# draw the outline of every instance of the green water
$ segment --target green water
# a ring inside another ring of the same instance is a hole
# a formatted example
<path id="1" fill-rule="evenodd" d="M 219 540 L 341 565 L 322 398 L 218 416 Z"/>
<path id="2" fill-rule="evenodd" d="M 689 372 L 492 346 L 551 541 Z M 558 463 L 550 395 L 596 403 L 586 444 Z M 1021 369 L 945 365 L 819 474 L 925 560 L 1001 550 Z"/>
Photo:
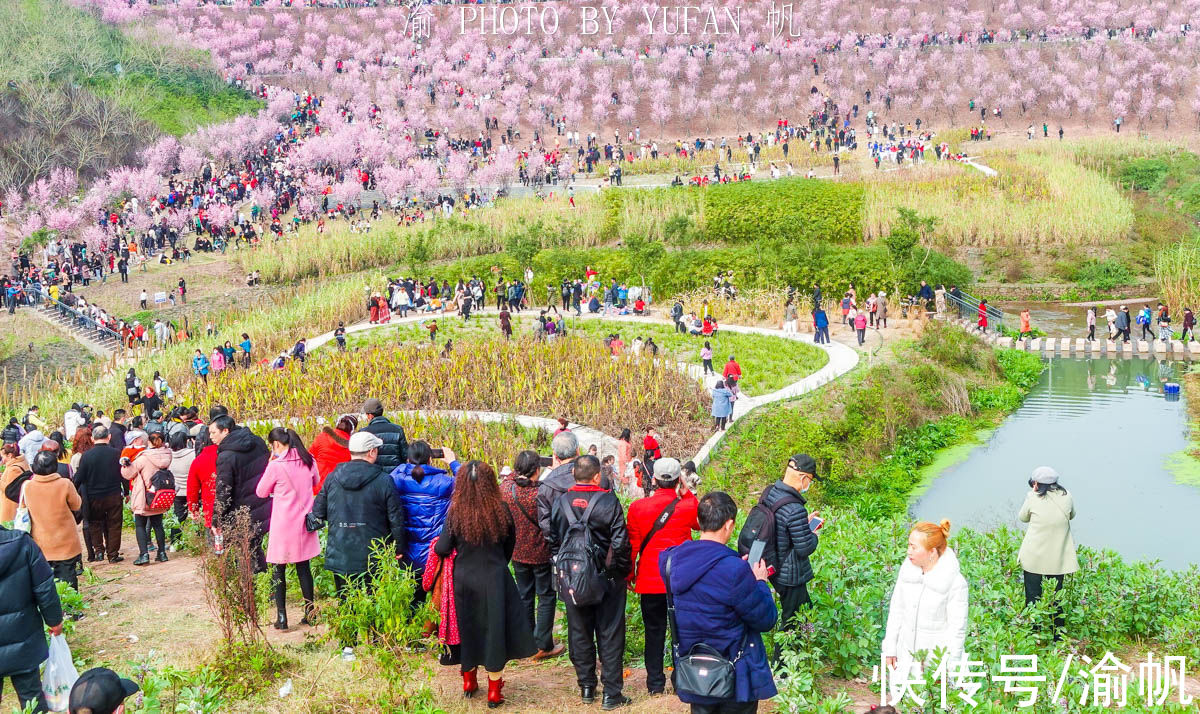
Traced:
<path id="1" fill-rule="evenodd" d="M 1061 484 L 1073 494 L 1078 514 L 1071 527 L 1077 543 L 1097 548 L 1110 548 L 1131 559 L 1160 559 L 1166 567 L 1181 568 L 1200 561 L 1196 516 L 1200 511 L 1200 463 L 1185 454 L 1188 444 L 1188 421 L 1182 398 L 1173 401 L 1163 394 L 1162 383 L 1177 381 L 1186 367 L 1185 363 L 1138 359 L 1053 359 L 1022 407 L 977 446 L 945 455 L 935 464 L 929 485 L 910 505 L 912 516 L 935 521 L 947 517 L 959 526 L 987 529 L 1001 524 L 1017 527 L 1016 515 L 1025 496 L 1031 471 L 1040 464 L 1052 466 L 1061 474 Z"/>

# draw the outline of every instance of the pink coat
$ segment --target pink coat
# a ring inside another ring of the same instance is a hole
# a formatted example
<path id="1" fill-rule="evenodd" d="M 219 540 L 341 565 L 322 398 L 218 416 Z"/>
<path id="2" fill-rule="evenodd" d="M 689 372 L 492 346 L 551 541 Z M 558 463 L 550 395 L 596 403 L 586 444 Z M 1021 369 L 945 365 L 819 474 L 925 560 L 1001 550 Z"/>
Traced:
<path id="1" fill-rule="evenodd" d="M 303 562 L 315 557 L 320 551 L 318 534 L 305 529 L 305 516 L 312 511 L 314 487 L 321 481 L 314 461 L 313 466 L 306 466 L 293 448 L 282 458 L 273 454 L 255 490 L 259 497 L 272 497 L 272 506 L 268 545 L 266 558 L 269 563 L 278 564 Z"/>
<path id="2" fill-rule="evenodd" d="M 157 471 L 169 468 L 173 457 L 172 451 L 165 446 L 157 448 L 150 448 L 140 452 L 129 465 L 121 467 L 121 475 L 130 482 L 130 508 L 135 515 L 146 516 L 164 514 L 169 508 L 154 510 L 147 508 L 146 497 L 146 491 L 152 477 Z"/>

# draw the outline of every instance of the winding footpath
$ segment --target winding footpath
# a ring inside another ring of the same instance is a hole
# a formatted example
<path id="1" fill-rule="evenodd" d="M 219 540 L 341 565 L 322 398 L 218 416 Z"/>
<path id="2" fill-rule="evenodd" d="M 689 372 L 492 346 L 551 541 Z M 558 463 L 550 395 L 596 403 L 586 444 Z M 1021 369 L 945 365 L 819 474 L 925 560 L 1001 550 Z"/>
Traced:
<path id="1" fill-rule="evenodd" d="M 859 354 L 853 349 L 840 343 L 814 344 L 810 335 L 788 334 L 776 329 L 723 324 L 720 330 L 736 333 L 761 335 L 804 342 L 825 351 L 828 357 L 827 365 L 805 377 L 771 393 L 755 396 L 742 396 L 736 401 L 729 423 L 734 423 L 762 406 L 800 396 L 827 384 L 853 369 L 859 361 Z M 558 428 L 557 420 L 536 416 L 495 412 L 414 410 L 406 413 L 424 414 L 461 419 L 475 419 L 487 422 L 514 421 L 522 426 L 545 429 L 551 432 Z M 567 425 L 579 438 L 581 446 L 585 450 L 594 444 L 601 455 L 616 454 L 616 438 L 581 424 Z M 359 323 L 345 327 L 347 335 L 400 325 L 420 323 L 430 316 L 421 313 L 402 318 L 395 318 L 384 324 Z M 577 319 L 672 326 L 674 322 L 660 318 L 644 316 L 587 315 Z M 727 433 L 729 429 L 715 432 L 691 459 L 699 470 L 707 463 L 715 449 Z M 307 340 L 307 351 L 311 353 L 335 341 L 333 330 Z M 699 381 L 704 379 L 698 365 L 675 363 L 680 370 Z M 472 315 L 497 315 L 496 309 L 488 308 Z M 710 388 L 718 377 L 714 377 L 704 385 Z"/>

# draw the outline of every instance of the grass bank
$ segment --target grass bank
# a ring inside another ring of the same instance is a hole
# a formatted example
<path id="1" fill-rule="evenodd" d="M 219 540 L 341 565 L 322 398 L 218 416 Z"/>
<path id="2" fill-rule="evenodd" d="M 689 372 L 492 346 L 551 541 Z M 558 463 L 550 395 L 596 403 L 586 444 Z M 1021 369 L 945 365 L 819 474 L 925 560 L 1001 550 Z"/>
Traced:
<path id="1" fill-rule="evenodd" d="M 1027 352 L 987 350 L 980 340 L 956 328 L 933 321 L 918 341 L 895 346 L 894 359 L 869 367 L 860 367 L 842 380 L 774 409 L 760 411 L 738 422 L 714 455 L 705 478 L 705 486 L 728 491 L 747 507 L 762 489 L 776 479 L 791 455 L 800 451 L 813 455 L 827 480 L 813 491 L 816 502 L 854 508 L 863 517 L 883 517 L 903 511 L 918 481 L 920 468 L 931 461 L 939 450 L 970 438 L 976 431 L 1017 407 L 1042 370 L 1040 358 Z"/>

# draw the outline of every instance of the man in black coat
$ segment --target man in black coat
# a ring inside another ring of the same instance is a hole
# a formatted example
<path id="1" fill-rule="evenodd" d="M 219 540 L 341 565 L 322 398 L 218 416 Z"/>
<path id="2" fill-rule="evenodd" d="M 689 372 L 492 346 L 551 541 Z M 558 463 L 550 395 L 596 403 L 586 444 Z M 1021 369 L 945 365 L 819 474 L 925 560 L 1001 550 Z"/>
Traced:
<path id="1" fill-rule="evenodd" d="M 366 417 L 368 422 L 361 430 L 372 434 L 379 438 L 382 443 L 379 450 L 377 465 L 383 473 L 389 474 L 399 465 L 407 462 L 407 443 L 404 431 L 402 427 L 391 422 L 383 414 L 384 409 L 380 399 L 370 398 L 364 402 L 362 410 Z"/>
<path id="2" fill-rule="evenodd" d="M 237 426 L 232 416 L 222 415 L 210 422 L 208 429 L 211 442 L 218 445 L 213 521 L 225 525 L 238 509 L 247 507 L 253 530 L 251 547 L 256 559 L 256 572 L 265 571 L 266 565 L 262 547 L 263 536 L 269 529 L 271 510 L 271 500 L 257 496 L 257 486 L 270 458 L 270 452 L 264 441 L 244 426 Z"/>
<path id="3" fill-rule="evenodd" d="M 620 502 L 613 492 L 602 487 L 599 460 L 590 454 L 575 459 L 573 472 L 576 484 L 553 503 L 547 539 L 552 556 L 557 556 L 570 524 L 564 509 L 571 509 L 577 518 L 596 500 L 586 524 L 596 553 L 606 554 L 598 565 L 601 575 L 607 578 L 606 593 L 597 605 L 579 606 L 566 602 L 570 659 L 575 669 L 583 703 L 590 704 L 595 699 L 597 647 L 602 668 L 603 709 L 608 710 L 627 705 L 631 700 L 623 694 L 622 660 L 625 641 L 626 578 L 631 570 L 631 550 L 624 513 Z"/>
<path id="4" fill-rule="evenodd" d="M 783 478 L 771 485 L 764 494 L 764 501 L 769 506 L 775 506 L 784 499 L 788 501 L 775 509 L 775 527 L 776 553 L 780 570 L 769 579 L 780 597 L 780 631 L 787 631 L 792 624 L 793 617 L 799 609 L 811 605 L 806 583 L 814 579 L 809 557 L 818 547 L 818 538 L 810 524 L 811 519 L 817 517 L 817 512 L 809 515 L 803 495 L 817 478 L 815 460 L 807 454 L 796 454 L 788 461 Z"/>
<path id="5" fill-rule="evenodd" d="M 83 501 L 82 510 L 86 515 L 91 542 L 97 556 L 106 554 L 110 562 L 116 563 L 124 560 L 120 553 L 123 519 L 123 486 L 126 482 L 120 474 L 120 452 L 111 446 L 111 433 L 102 425 L 96 425 L 91 432 L 96 444 L 81 456 L 73 481 Z"/>
<path id="6" fill-rule="evenodd" d="M 320 520 L 330 522 L 324 566 L 334 574 L 335 587 L 339 596 L 351 579 L 363 577 L 369 570 L 369 558 L 373 541 L 380 539 L 393 544 L 398 555 L 405 553 L 406 537 L 404 511 L 391 478 L 379 469 L 377 462 L 382 440 L 370 433 L 359 431 L 349 439 L 350 461 L 339 464 L 327 477 L 314 502 L 312 515 Z"/>
<path id="7" fill-rule="evenodd" d="M 48 648 L 44 632 L 46 626 L 53 635 L 62 635 L 63 615 L 52 572 L 40 549 L 27 534 L 0 527 L 0 681 L 5 677 L 10 678 L 22 706 L 33 700 L 37 711 L 47 711 L 38 666 L 48 658 Z"/>

